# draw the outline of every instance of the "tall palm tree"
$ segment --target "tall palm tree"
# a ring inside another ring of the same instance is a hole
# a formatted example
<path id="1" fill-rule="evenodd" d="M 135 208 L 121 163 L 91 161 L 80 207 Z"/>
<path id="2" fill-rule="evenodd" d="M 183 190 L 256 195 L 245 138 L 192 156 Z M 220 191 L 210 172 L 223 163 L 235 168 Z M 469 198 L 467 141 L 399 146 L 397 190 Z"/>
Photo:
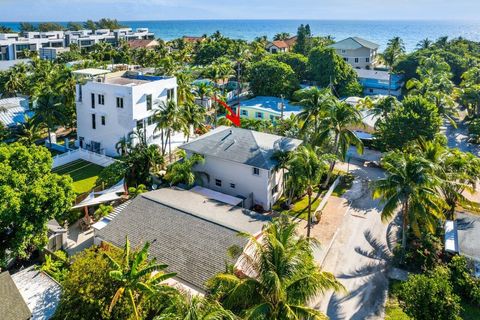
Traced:
<path id="1" fill-rule="evenodd" d="M 51 145 L 51 132 L 55 127 L 57 125 L 65 122 L 65 117 L 62 108 L 62 104 L 58 96 L 51 92 L 47 91 L 36 99 L 33 110 L 35 114 L 33 118 L 35 123 L 39 125 L 45 125 L 47 129 L 49 142 Z"/>
<path id="2" fill-rule="evenodd" d="M 315 242 L 297 234 L 296 230 L 297 226 L 286 217 L 282 217 L 265 226 L 263 230 L 263 235 L 259 240 L 252 235 L 243 235 L 250 239 L 250 243 L 253 247 L 253 254 L 249 255 L 245 253 L 240 257 L 241 267 L 233 273 L 218 274 L 212 279 L 207 284 L 213 298 L 217 298 L 225 308 L 246 319 L 326 319 L 326 315 L 306 305 L 311 299 L 328 290 L 343 290 L 342 286 L 331 273 L 325 272 L 315 263 L 312 251 L 312 246 Z"/>
<path id="3" fill-rule="evenodd" d="M 203 104 L 206 98 L 209 99 L 213 96 L 214 90 L 213 86 L 211 83 L 202 81 L 195 85 L 194 89 L 198 97 L 200 97 L 201 102 L 203 106 Z"/>
<path id="4" fill-rule="evenodd" d="M 314 133 L 318 133 L 319 119 L 325 114 L 332 104 L 337 100 L 329 88 L 321 89 L 316 88 L 318 87 L 313 87 L 303 91 L 301 94 L 302 97 L 298 104 L 302 106 L 302 110 L 297 115 L 298 119 L 303 122 L 302 130 L 305 131 L 308 127 L 313 127 Z"/>
<path id="5" fill-rule="evenodd" d="M 295 171 L 296 174 L 300 173 L 306 185 L 306 190 L 308 198 L 307 238 L 310 238 L 311 226 L 311 212 L 313 188 L 318 185 L 323 174 L 326 170 L 328 166 L 317 154 L 313 148 L 305 146 L 301 146 L 293 153 L 288 163 L 289 167 L 298 168 Z"/>
<path id="6" fill-rule="evenodd" d="M 370 114 L 381 117 L 384 119 L 386 119 L 390 113 L 394 111 L 395 109 L 401 105 L 402 104 L 398 101 L 396 97 L 392 96 L 387 96 L 377 99 L 376 101 L 372 101 L 371 107 L 370 110 Z"/>
<path id="7" fill-rule="evenodd" d="M 149 296 L 154 294 L 158 294 L 158 292 L 172 290 L 160 284 L 164 280 L 174 277 L 177 273 L 164 273 L 163 270 L 168 266 L 163 264 L 156 264 L 155 259 L 148 261 L 148 251 L 150 244 L 147 242 L 139 252 L 131 252 L 130 243 L 127 236 L 124 248 L 122 259 L 121 261 L 116 260 L 107 253 L 105 253 L 112 265 L 113 270 L 109 272 L 110 277 L 120 284 L 116 292 L 111 301 L 109 308 L 110 313 L 117 303 L 125 294 L 133 310 L 135 319 L 140 319 L 139 312 L 142 301 L 145 295 Z"/>
<path id="8" fill-rule="evenodd" d="M 402 218 L 403 222 L 402 235 L 402 248 L 406 249 L 407 233 L 407 229 L 411 228 L 416 236 L 420 236 L 422 230 L 433 231 L 437 224 L 439 219 L 444 218 L 443 213 L 446 204 L 439 192 L 440 180 L 436 175 L 434 165 L 429 161 L 419 156 L 404 152 L 390 152 L 382 161 L 382 165 L 386 172 L 386 177 L 375 182 L 372 195 L 374 199 L 380 199 L 384 206 L 381 213 L 382 220 L 389 220 L 395 215 L 399 206 L 401 207 Z"/>
<path id="9" fill-rule="evenodd" d="M 288 164 L 291 158 L 293 152 L 281 150 L 276 150 L 273 155 L 273 159 L 276 161 L 275 170 L 282 170 L 282 189 L 284 193 L 285 191 L 286 180 L 286 176 L 285 172 L 288 168 Z"/>
<path id="10" fill-rule="evenodd" d="M 41 138 L 44 133 L 44 129 L 41 124 L 36 123 L 34 119 L 25 115 L 23 123 L 21 123 L 16 134 L 19 142 L 23 144 L 29 145 L 34 144 L 37 140 Z"/>
<path id="11" fill-rule="evenodd" d="M 176 74 L 177 82 L 178 86 L 177 87 L 177 103 L 182 106 L 188 104 L 194 103 L 195 96 L 194 96 L 191 83 L 192 81 L 191 76 L 184 72 L 180 72 Z"/>
<path id="12" fill-rule="evenodd" d="M 196 104 L 192 102 L 186 104 L 181 108 L 182 116 L 185 122 L 184 133 L 187 138 L 187 142 L 188 142 L 192 132 L 196 129 L 202 129 L 205 125 L 205 119 L 206 115 L 205 108 Z"/>
<path id="13" fill-rule="evenodd" d="M 362 118 L 360 112 L 354 107 L 344 102 L 336 101 L 329 109 L 320 123 L 318 134 L 313 138 L 314 144 L 318 145 L 324 143 L 329 142 L 333 145 L 333 149 L 332 153 L 339 159 L 344 161 L 346 157 L 348 149 L 351 145 L 355 145 L 359 154 L 363 153 L 363 143 L 356 135 L 351 128 L 355 126 L 362 125 Z M 323 187 L 327 187 L 330 181 L 336 162 L 335 160 L 332 160 Z"/>
<path id="14" fill-rule="evenodd" d="M 421 40 L 417 43 L 416 48 L 419 50 L 428 49 L 432 47 L 433 43 L 434 42 L 427 38 Z"/>
<path id="15" fill-rule="evenodd" d="M 399 37 L 394 37 L 388 41 L 386 50 L 379 56 L 387 66 L 389 70 L 389 80 L 388 95 L 391 95 L 391 77 L 393 68 L 399 60 L 405 53 L 405 48 L 403 40 Z"/>
<path id="16" fill-rule="evenodd" d="M 172 161 L 171 144 L 171 139 L 172 133 L 176 132 L 183 131 L 186 125 L 184 118 L 182 116 L 182 110 L 174 100 L 170 100 L 165 103 L 163 103 L 162 108 L 158 109 L 155 114 L 154 117 L 157 124 L 156 129 L 162 131 L 162 154 L 165 155 L 166 146 L 168 142 L 169 150 L 169 156 L 170 162 Z M 166 133 L 165 139 L 163 139 L 163 135 L 165 129 Z"/>
<path id="17" fill-rule="evenodd" d="M 25 92 L 26 76 L 26 71 L 21 69 L 17 66 L 14 66 L 8 71 L 3 74 L 6 76 L 1 77 L 0 89 L 2 92 L 1 96 L 5 98 L 8 97 L 15 97 L 19 94 Z"/>
<path id="18" fill-rule="evenodd" d="M 191 296 L 183 297 L 183 295 L 178 295 L 178 299 L 174 301 L 174 304 L 169 308 L 153 319 L 156 320 L 234 320 L 239 319 L 230 311 L 225 309 L 216 301 L 211 299 L 198 296 Z"/>
<path id="19" fill-rule="evenodd" d="M 273 40 L 285 40 L 291 37 L 290 33 L 286 32 L 280 32 L 282 33 L 277 33 L 273 38 Z"/>

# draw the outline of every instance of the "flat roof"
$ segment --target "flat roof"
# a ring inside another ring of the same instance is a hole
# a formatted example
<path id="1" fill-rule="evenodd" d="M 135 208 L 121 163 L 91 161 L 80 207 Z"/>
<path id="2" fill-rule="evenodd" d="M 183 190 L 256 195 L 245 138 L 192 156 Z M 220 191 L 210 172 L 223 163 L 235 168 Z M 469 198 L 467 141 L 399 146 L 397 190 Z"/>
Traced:
<path id="1" fill-rule="evenodd" d="M 249 108 L 268 112 L 272 112 L 280 114 L 281 112 L 280 105 L 283 101 L 284 107 L 284 115 L 294 114 L 298 113 L 303 109 L 299 106 L 293 105 L 286 99 L 282 99 L 277 97 L 265 96 L 258 96 L 251 99 L 240 102 L 240 110 L 243 108 Z"/>
<path id="2" fill-rule="evenodd" d="M 72 70 L 72 74 L 76 75 L 91 76 L 96 76 L 106 74 L 112 72 L 110 71 L 105 69 L 87 68 L 88 69 L 84 69 L 73 71 Z"/>
<path id="3" fill-rule="evenodd" d="M 480 261 L 480 216 L 477 216 L 470 214 L 462 212 L 457 212 L 456 214 L 457 218 L 455 222 L 456 222 L 456 227 L 458 238 L 458 245 L 459 253 L 463 255 L 471 258 L 477 261 Z"/>

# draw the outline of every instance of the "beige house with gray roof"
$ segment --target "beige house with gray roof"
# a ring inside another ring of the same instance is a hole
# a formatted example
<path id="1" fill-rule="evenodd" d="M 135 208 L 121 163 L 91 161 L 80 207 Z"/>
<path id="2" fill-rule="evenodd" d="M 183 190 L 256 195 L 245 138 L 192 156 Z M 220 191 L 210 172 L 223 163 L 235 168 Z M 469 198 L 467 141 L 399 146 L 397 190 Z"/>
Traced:
<path id="1" fill-rule="evenodd" d="M 355 68 L 360 69 L 374 69 L 377 57 L 379 45 L 364 39 L 357 37 L 350 37 L 329 46 L 335 49 L 338 54 L 343 57 L 344 60 Z"/>

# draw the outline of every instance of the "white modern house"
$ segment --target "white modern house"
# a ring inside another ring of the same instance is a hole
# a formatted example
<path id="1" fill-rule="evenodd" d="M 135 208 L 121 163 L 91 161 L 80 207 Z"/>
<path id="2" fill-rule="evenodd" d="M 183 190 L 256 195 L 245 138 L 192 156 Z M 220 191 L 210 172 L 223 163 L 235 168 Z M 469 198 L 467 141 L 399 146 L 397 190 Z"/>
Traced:
<path id="1" fill-rule="evenodd" d="M 358 37 L 349 37 L 349 38 L 339 41 L 329 46 L 329 47 L 334 48 L 339 55 L 343 57 L 344 60 L 355 68 L 362 69 L 373 69 L 375 66 L 379 45 L 375 43 L 369 41 Z"/>
<path id="2" fill-rule="evenodd" d="M 99 42 L 105 42 L 117 46 L 121 41 L 140 40 L 151 40 L 155 38 L 154 33 L 150 32 L 148 28 L 138 28 L 134 31 L 130 28 L 120 28 L 112 31 L 108 29 L 89 30 L 69 31 L 65 31 L 65 38 L 66 46 L 73 44 L 77 44 L 79 48 L 88 48 Z"/>
<path id="3" fill-rule="evenodd" d="M 25 58 L 24 52 L 25 50 L 38 52 L 42 48 L 50 47 L 53 48 L 65 47 L 64 35 L 63 31 L 52 31 L 50 32 L 27 32 L 23 35 L 16 33 L 0 33 L 0 60 L 16 60 Z"/>
<path id="4" fill-rule="evenodd" d="M 76 90 L 77 134 L 77 143 L 79 147 L 110 156 L 118 155 L 116 144 L 123 138 L 127 138 L 136 129 L 140 129 L 148 143 L 158 143 L 159 133 L 155 131 L 153 116 L 156 110 L 160 109 L 168 99 L 176 99 L 176 91 L 177 85 L 175 77 L 149 76 L 137 71 L 126 71 L 112 72 L 102 69 L 85 69 L 72 72 L 79 80 Z"/>
<path id="5" fill-rule="evenodd" d="M 268 211 L 282 194 L 283 178 L 281 170 L 276 170 L 276 162 L 273 156 L 276 151 L 294 151 L 303 141 L 290 138 L 234 127 L 221 126 L 204 135 L 179 147 L 187 152 L 187 157 L 197 153 L 203 156 L 205 161 L 194 168 L 201 180 L 203 187 L 226 194 L 244 199 L 244 207 L 249 208 L 258 204 Z"/>

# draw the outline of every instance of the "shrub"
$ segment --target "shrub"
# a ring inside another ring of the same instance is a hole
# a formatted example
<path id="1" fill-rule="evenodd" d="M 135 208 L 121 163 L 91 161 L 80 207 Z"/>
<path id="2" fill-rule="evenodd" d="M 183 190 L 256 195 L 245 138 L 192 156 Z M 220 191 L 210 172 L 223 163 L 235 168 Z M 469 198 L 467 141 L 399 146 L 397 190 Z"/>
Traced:
<path id="1" fill-rule="evenodd" d="M 450 273 L 448 269 L 444 267 L 438 267 L 431 272 L 425 274 L 409 276 L 408 280 L 401 285 L 399 296 L 405 306 L 403 308 L 406 314 L 415 319 L 444 320 L 448 320 L 461 319 L 460 316 L 461 307 L 460 302 L 460 297 L 454 293 L 450 281 Z"/>
<path id="2" fill-rule="evenodd" d="M 250 70 L 250 88 L 255 95 L 266 96 L 275 96 L 279 97 L 283 94 L 286 97 L 290 97 L 294 91 L 299 88 L 299 83 L 295 73 L 289 65 L 272 59 L 266 59 L 264 60 L 253 64 Z"/>
<path id="3" fill-rule="evenodd" d="M 63 251 L 59 250 L 55 252 L 54 251 L 53 255 L 47 254 L 45 256 L 45 261 L 38 269 L 46 273 L 58 282 L 62 282 L 65 278 L 67 274 L 68 270 L 67 268 L 68 264 L 67 259 L 67 254 Z"/>
<path id="4" fill-rule="evenodd" d="M 473 143 L 478 144 L 480 143 L 480 118 L 473 118 L 475 119 L 471 120 L 468 126 L 469 136 L 469 141 Z"/>
<path id="5" fill-rule="evenodd" d="M 472 271 L 470 267 L 469 269 L 467 258 L 458 255 L 453 257 L 451 261 L 448 265 L 451 271 L 451 281 L 455 292 L 459 294 L 466 299 L 472 304 L 480 306 L 480 280 L 476 278 L 472 275 Z"/>
<path id="6" fill-rule="evenodd" d="M 99 174 L 96 183 L 96 185 L 104 184 L 105 188 L 109 187 L 115 184 L 125 177 L 127 168 L 124 162 L 117 161 L 112 164 L 104 168 Z"/>

